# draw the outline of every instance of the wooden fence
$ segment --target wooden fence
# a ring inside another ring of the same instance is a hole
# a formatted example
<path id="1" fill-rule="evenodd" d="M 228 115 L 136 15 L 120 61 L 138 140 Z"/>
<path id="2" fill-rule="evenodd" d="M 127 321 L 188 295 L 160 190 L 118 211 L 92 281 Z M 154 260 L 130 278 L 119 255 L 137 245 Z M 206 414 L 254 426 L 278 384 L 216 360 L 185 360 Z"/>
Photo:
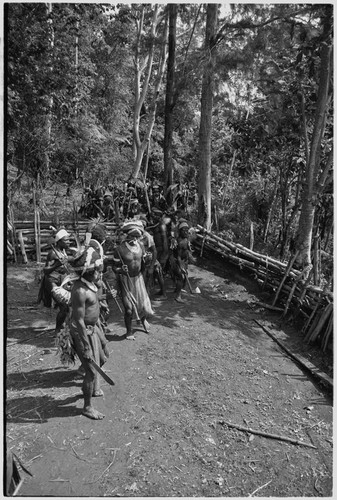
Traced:
<path id="1" fill-rule="evenodd" d="M 254 277 L 261 286 L 270 292 L 273 299 L 271 304 L 259 304 L 265 307 L 280 312 L 283 318 L 291 313 L 294 320 L 302 316 L 304 339 L 308 343 L 318 342 L 324 352 L 333 342 L 333 294 L 331 290 L 332 278 L 321 288 L 312 284 L 314 270 L 312 269 L 307 278 L 303 280 L 303 274 L 293 267 L 296 255 L 287 263 L 281 262 L 271 257 L 253 251 L 241 245 L 230 242 L 210 232 L 206 231 L 203 227 L 198 225 L 196 229 L 196 239 L 193 244 L 199 249 L 201 255 L 206 251 L 215 253 Z"/>

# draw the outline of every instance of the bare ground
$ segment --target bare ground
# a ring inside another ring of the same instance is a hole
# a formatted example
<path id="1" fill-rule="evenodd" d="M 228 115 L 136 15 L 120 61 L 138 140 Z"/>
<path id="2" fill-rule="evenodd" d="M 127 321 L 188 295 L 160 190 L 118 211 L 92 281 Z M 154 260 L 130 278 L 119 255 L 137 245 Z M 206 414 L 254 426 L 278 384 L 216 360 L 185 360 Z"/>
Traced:
<path id="1" fill-rule="evenodd" d="M 135 332 L 135 341 L 124 340 L 123 318 L 115 304 L 111 302 L 109 346 L 110 356 L 104 369 L 116 384 L 112 387 L 103 382 L 104 398 L 95 398 L 95 406 L 106 415 L 103 421 L 93 421 L 81 415 L 81 380 L 76 377 L 75 369 L 62 366 L 56 353 L 53 332 L 55 313 L 36 305 L 38 288 L 33 264 L 7 267 L 6 430 L 7 444 L 30 470 L 33 478 L 22 472 L 24 480 L 19 496 L 228 497 L 298 497 L 332 497 L 332 395 L 293 361 L 256 323 L 255 319 L 267 326 L 290 349 L 302 355 L 331 376 L 332 366 L 331 353 L 323 355 L 316 348 L 304 346 L 300 333 L 290 324 L 280 324 L 278 316 L 254 305 L 262 296 L 256 285 L 228 266 L 202 262 L 202 267 L 191 266 L 190 279 L 193 289 L 199 287 L 201 293 L 184 293 L 185 305 L 173 301 L 170 279 L 168 301 L 153 302 L 156 313 L 149 336 L 141 330 Z M 298 441 L 299 444 L 243 431 L 229 426 L 224 422 Z"/>

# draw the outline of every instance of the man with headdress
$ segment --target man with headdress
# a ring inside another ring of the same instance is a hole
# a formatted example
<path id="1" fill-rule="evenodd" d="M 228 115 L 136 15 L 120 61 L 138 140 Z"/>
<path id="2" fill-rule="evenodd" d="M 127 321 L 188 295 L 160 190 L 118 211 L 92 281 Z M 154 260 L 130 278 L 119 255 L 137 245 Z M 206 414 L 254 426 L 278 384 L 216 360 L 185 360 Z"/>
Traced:
<path id="1" fill-rule="evenodd" d="M 181 293 L 188 276 L 188 262 L 196 262 L 192 254 L 189 239 L 189 225 L 183 218 L 178 225 L 178 231 L 177 246 L 172 251 L 170 262 L 171 272 L 175 281 L 176 286 L 175 291 L 176 295 L 174 299 L 178 302 L 182 303 L 184 302 L 181 296 Z"/>
<path id="2" fill-rule="evenodd" d="M 103 392 L 100 388 L 98 375 L 90 361 L 94 359 L 96 363 L 102 366 L 109 354 L 103 339 L 105 338 L 100 329 L 99 321 L 100 307 L 97 293 L 98 289 L 96 284 L 100 279 L 103 268 L 103 260 L 101 256 L 93 247 L 89 246 L 85 250 L 74 262 L 73 267 L 79 278 L 74 282 L 71 294 L 71 316 L 69 324 L 70 333 L 74 349 L 81 362 L 85 373 L 82 387 L 84 399 L 83 415 L 96 420 L 102 419 L 105 416 L 92 407 L 92 397 L 102 396 Z"/>
<path id="3" fill-rule="evenodd" d="M 130 203 L 130 205 L 128 213 L 128 217 L 131 218 L 136 218 L 140 213 L 141 207 L 138 198 L 131 198 Z"/>
<path id="4" fill-rule="evenodd" d="M 115 249 L 114 256 L 114 270 L 116 273 L 121 292 L 125 312 L 124 317 L 126 329 L 126 338 L 133 339 L 132 330 L 132 318 L 134 313 L 138 323 L 142 323 L 145 331 L 149 334 L 149 325 L 147 321 L 148 317 L 154 314 L 152 309 L 150 300 L 146 288 L 142 272 L 144 264 L 145 249 L 139 240 L 143 233 L 143 227 L 141 221 L 130 221 L 123 224 L 122 229 L 125 234 L 125 240 Z"/>
<path id="5" fill-rule="evenodd" d="M 59 310 L 56 319 L 56 326 L 55 333 L 57 334 L 62 328 L 66 319 L 69 309 L 70 294 L 69 291 L 60 287 L 66 277 L 71 271 L 69 263 L 70 259 L 66 251 L 69 247 L 69 233 L 64 229 L 59 229 L 56 233 L 54 239 L 54 243 L 51 250 L 49 251 L 44 269 L 44 276 L 41 283 L 38 298 L 38 303 L 42 302 L 47 307 L 51 308 L 53 300 Z"/>

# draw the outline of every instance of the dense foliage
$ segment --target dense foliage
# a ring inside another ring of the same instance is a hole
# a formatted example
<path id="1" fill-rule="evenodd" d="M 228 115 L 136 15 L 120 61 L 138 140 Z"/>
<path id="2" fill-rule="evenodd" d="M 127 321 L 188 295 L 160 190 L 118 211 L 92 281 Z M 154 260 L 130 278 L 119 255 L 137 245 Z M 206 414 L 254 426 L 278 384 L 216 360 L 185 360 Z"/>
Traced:
<path id="1" fill-rule="evenodd" d="M 124 181 L 134 172 L 137 150 L 143 144 L 140 174 L 146 173 L 148 178 L 164 179 L 164 157 L 166 72 L 160 75 L 160 63 L 167 40 L 168 11 L 165 5 L 139 4 L 77 4 L 9 3 L 5 6 L 7 83 L 7 160 L 21 172 L 42 185 L 48 181 L 64 182 L 71 186 L 81 181 L 83 185 Z M 250 225 L 254 225 L 255 243 L 284 257 L 295 240 L 301 211 L 310 144 L 315 132 L 322 46 L 331 45 L 332 6 L 321 4 L 234 4 L 226 9 L 219 9 L 216 35 L 212 41 L 214 51 L 211 168 L 212 225 L 226 236 L 247 243 Z M 173 128 L 171 146 L 174 182 L 199 183 L 199 135 L 202 82 L 209 57 L 204 49 L 206 14 L 206 6 L 201 4 L 177 4 L 174 87 L 170 106 Z M 331 251 L 332 203 L 332 164 L 321 188 L 316 193 L 313 233 L 319 235 L 326 250 Z M 324 109 L 325 121 L 319 134 L 319 150 L 316 156 L 319 175 L 324 170 L 332 147 L 332 98 Z M 137 91 L 142 98 L 136 124 L 135 119 Z"/>

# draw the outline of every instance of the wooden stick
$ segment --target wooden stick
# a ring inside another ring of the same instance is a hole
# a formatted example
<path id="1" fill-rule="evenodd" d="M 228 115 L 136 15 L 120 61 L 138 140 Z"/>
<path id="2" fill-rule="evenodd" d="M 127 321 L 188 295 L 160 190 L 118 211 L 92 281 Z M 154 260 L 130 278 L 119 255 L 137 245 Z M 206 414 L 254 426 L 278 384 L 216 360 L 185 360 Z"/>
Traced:
<path id="1" fill-rule="evenodd" d="M 200 256 L 201 258 L 203 254 L 203 250 L 204 246 L 207 236 L 206 232 L 203 237 L 200 251 Z"/>
<path id="2" fill-rule="evenodd" d="M 18 238 L 20 246 L 21 252 L 23 259 L 23 263 L 26 264 L 28 263 L 28 261 L 27 257 L 24 243 L 22 233 L 20 230 L 18 233 Z"/>
<path id="3" fill-rule="evenodd" d="M 223 420 L 218 422 L 222 425 L 226 425 L 230 427 L 235 428 L 242 431 L 247 432 L 265 437 L 288 442 L 295 444 L 317 449 L 318 448 L 310 443 L 302 442 L 302 441 L 287 437 L 287 436 L 268 433 L 261 431 L 237 425 Z"/>
<path id="4" fill-rule="evenodd" d="M 282 317 L 284 318 L 285 317 L 287 313 L 291 302 L 295 292 L 296 286 L 297 288 L 298 283 L 295 281 L 292 287 L 287 300 Z"/>
<path id="5" fill-rule="evenodd" d="M 278 299 L 280 293 L 285 281 L 288 276 L 293 265 L 299 253 L 298 249 L 295 253 L 295 254 L 291 260 L 289 262 L 286 270 L 280 284 L 274 299 L 272 305 L 275 305 Z"/>
<path id="6" fill-rule="evenodd" d="M 330 314 L 329 322 L 325 333 L 322 340 L 322 344 L 321 342 L 323 352 L 325 352 L 330 336 L 332 332 L 333 322 L 333 314 L 334 313 Z"/>

